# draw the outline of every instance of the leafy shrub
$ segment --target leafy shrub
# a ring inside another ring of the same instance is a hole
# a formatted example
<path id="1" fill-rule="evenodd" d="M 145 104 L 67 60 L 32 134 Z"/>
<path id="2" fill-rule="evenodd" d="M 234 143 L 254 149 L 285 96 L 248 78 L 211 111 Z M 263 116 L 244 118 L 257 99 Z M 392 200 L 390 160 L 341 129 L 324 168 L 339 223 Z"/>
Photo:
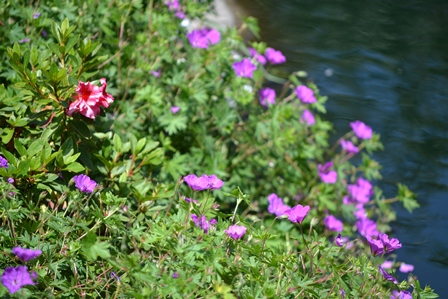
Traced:
<path id="1" fill-rule="evenodd" d="M 145 1 L 73 1 L 42 3 L 34 7 L 13 1 L 1 0 L 0 44 L 2 48 L 0 98 L 0 163 L 1 221 L 0 238 L 4 253 L 0 259 L 0 268 L 4 269 L 0 294 L 29 298 L 326 298 L 369 298 L 388 297 L 392 289 L 402 291 L 396 298 L 409 296 L 405 290 L 411 287 L 414 298 L 437 298 L 429 287 L 421 288 L 417 279 L 411 275 L 397 286 L 393 284 L 394 277 L 378 269 L 386 254 L 402 246 L 398 241 L 378 232 L 388 233 L 395 214 L 389 204 L 400 200 L 410 212 L 418 206 L 414 194 L 403 185 L 399 185 L 397 198 L 385 199 L 378 187 L 371 188 L 370 181 L 381 179 L 380 165 L 369 156 L 382 148 L 378 135 L 362 124 L 353 122 L 353 128 L 334 145 L 328 143 L 333 126 L 318 115 L 325 111 L 326 97 L 320 95 L 317 86 L 297 72 L 284 79 L 271 74 L 285 58 L 262 42 L 246 44 L 240 34 L 246 28 L 257 30 L 254 20 L 250 19 L 241 27 L 215 31 L 204 18 L 211 1 Z M 195 20 L 202 30 L 195 32 L 184 25 Z M 265 89 L 266 78 L 277 82 L 276 90 Z M 39 250 L 30 252 L 33 258 L 23 258 L 24 247 Z M 216 175 L 197 178 L 188 175 Z M 262 52 L 269 62 L 264 66 Z"/>

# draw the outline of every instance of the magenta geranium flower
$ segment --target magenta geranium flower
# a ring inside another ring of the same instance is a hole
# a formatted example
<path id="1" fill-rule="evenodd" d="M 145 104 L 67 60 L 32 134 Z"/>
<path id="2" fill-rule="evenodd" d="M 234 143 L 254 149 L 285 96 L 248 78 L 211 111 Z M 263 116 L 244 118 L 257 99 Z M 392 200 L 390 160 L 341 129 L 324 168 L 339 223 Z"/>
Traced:
<path id="1" fill-rule="evenodd" d="M 81 174 L 82 175 L 77 175 L 73 177 L 75 184 L 76 188 L 77 188 L 82 192 L 88 193 L 92 193 L 94 190 L 97 184 L 95 181 L 90 179 L 87 175 Z"/>
<path id="2" fill-rule="evenodd" d="M 8 169 L 8 162 L 4 157 L 0 155 L 0 168 L 4 168 Z"/>
<path id="3" fill-rule="evenodd" d="M 359 203 L 366 203 L 369 201 L 369 197 L 373 194 L 372 189 L 372 185 L 369 181 L 359 177 L 356 184 L 351 184 L 347 186 L 348 193 L 351 200 L 348 200 L 348 202 L 353 202 L 355 201 Z"/>
<path id="4" fill-rule="evenodd" d="M 349 123 L 354 132 L 357 137 L 361 139 L 370 139 L 372 136 L 372 132 L 373 134 L 372 128 L 366 125 L 362 122 L 358 120 L 354 122 Z"/>
<path id="5" fill-rule="evenodd" d="M 245 233 L 247 229 L 246 227 L 237 225 L 231 225 L 233 226 L 229 226 L 229 228 L 224 232 L 232 238 L 236 240 L 236 239 L 240 239 Z"/>
<path id="6" fill-rule="evenodd" d="M 170 109 L 173 114 L 175 114 L 179 112 L 180 111 L 180 107 L 176 106 L 172 106 Z"/>
<path id="7" fill-rule="evenodd" d="M 287 61 L 285 57 L 282 53 L 281 51 L 276 50 L 272 48 L 267 48 L 264 54 L 268 61 L 272 64 L 281 64 Z"/>
<path id="8" fill-rule="evenodd" d="M 42 251 L 37 249 L 36 250 L 23 248 L 19 247 L 15 247 L 12 249 L 12 253 L 14 254 L 20 259 L 25 262 L 35 258 L 41 255 L 42 253 Z"/>
<path id="9" fill-rule="evenodd" d="M 202 48 L 206 49 L 207 48 L 211 45 L 217 44 L 220 40 L 221 37 L 220 32 L 212 28 L 208 29 L 207 28 L 203 28 L 201 29 L 194 30 L 187 34 L 187 38 L 194 49 L 195 48 Z"/>
<path id="10" fill-rule="evenodd" d="M 315 123 L 315 119 L 313 113 L 306 109 L 303 112 L 301 119 L 303 121 L 309 125 L 310 126 L 314 125 Z"/>
<path id="11" fill-rule="evenodd" d="M 372 237 L 368 236 L 366 237 L 372 252 L 374 256 L 392 252 L 397 249 L 401 248 L 402 246 L 398 239 L 394 238 L 393 238 L 389 240 L 389 237 L 385 234 L 380 233 L 377 239 L 373 239 Z"/>
<path id="12" fill-rule="evenodd" d="M 392 292 L 392 296 L 391 294 L 390 299 L 412 299 L 412 294 L 410 292 L 406 291 L 401 291 L 399 292 L 395 290 L 393 291 Z"/>
<path id="13" fill-rule="evenodd" d="M 368 237 L 378 236 L 379 234 L 379 230 L 378 232 L 376 222 L 370 219 L 366 218 L 360 218 L 356 223 L 357 228 L 359 233 L 363 236 L 367 238 Z"/>
<path id="14" fill-rule="evenodd" d="M 359 152 L 359 150 L 351 141 L 341 140 L 341 146 L 347 153 L 351 153 L 355 154 Z"/>
<path id="15" fill-rule="evenodd" d="M 403 263 L 405 262 L 402 262 L 399 268 L 399 271 L 403 273 L 408 273 L 413 271 L 414 269 L 414 265 Z"/>
<path id="16" fill-rule="evenodd" d="M 268 196 L 269 207 L 268 205 L 268 212 L 272 214 L 274 214 L 278 217 L 279 217 L 286 214 L 284 213 L 291 208 L 290 207 L 284 204 L 282 198 L 280 198 L 274 193 L 273 193 Z"/>
<path id="17" fill-rule="evenodd" d="M 276 91 L 271 88 L 264 88 L 259 91 L 259 100 L 261 105 L 266 108 L 270 105 L 276 104 Z"/>
<path id="18" fill-rule="evenodd" d="M 253 72 L 257 69 L 256 65 L 253 64 L 250 59 L 246 58 L 238 62 L 234 62 L 232 66 L 235 72 L 238 77 L 243 77 L 252 78 L 253 76 Z"/>
<path id="19" fill-rule="evenodd" d="M 100 113 L 100 107 L 107 108 L 112 103 L 114 99 L 111 95 L 106 92 L 106 86 L 107 86 L 105 78 L 100 78 L 101 86 L 99 87 L 88 82 L 83 82 L 79 81 L 76 91 L 77 94 L 74 97 L 75 101 L 70 104 L 67 113 L 71 117 L 73 113 L 78 112 L 87 117 L 93 119 Z"/>
<path id="20" fill-rule="evenodd" d="M 184 180 L 190 188 L 191 188 L 195 191 L 200 191 L 208 189 L 212 190 L 216 190 L 221 188 L 224 184 L 223 181 L 219 179 L 214 175 L 209 176 L 205 174 L 198 178 L 195 174 L 190 174 L 186 176 L 185 175 Z"/>
<path id="21" fill-rule="evenodd" d="M 316 101 L 313 90 L 307 87 L 307 86 L 302 85 L 296 87 L 295 92 L 300 101 L 306 104 L 308 104 L 315 103 Z"/>
<path id="22" fill-rule="evenodd" d="M 252 58 L 255 58 L 260 64 L 265 65 L 266 63 L 267 62 L 265 57 L 257 52 L 255 49 L 251 48 L 249 48 L 249 52 Z"/>
<path id="23" fill-rule="evenodd" d="M 1 278 L 2 284 L 8 289 L 11 294 L 15 293 L 19 290 L 24 286 L 29 285 L 33 285 L 36 283 L 32 279 L 30 274 L 26 266 L 19 266 L 15 268 L 11 267 L 7 267 L 4 271 Z"/>
<path id="24" fill-rule="evenodd" d="M 319 164 L 318 165 L 318 174 L 322 181 L 329 184 L 334 184 L 337 180 L 337 172 L 333 170 L 331 170 L 329 169 L 333 166 L 333 162 L 330 161 L 323 165 Z"/>
<path id="25" fill-rule="evenodd" d="M 342 222 L 332 215 L 329 215 L 324 218 L 324 224 L 327 228 L 328 229 L 332 231 L 339 232 L 343 231 L 343 229 L 344 227 Z"/>
<path id="26" fill-rule="evenodd" d="M 394 283 L 394 284 L 398 284 L 398 282 L 395 277 L 394 277 L 383 269 L 381 266 L 378 266 L 379 270 L 385 280 L 390 281 Z"/>
<path id="27" fill-rule="evenodd" d="M 393 261 L 384 261 L 381 265 L 382 268 L 385 269 L 391 269 L 393 265 Z"/>
<path id="28" fill-rule="evenodd" d="M 302 223 L 303 219 L 305 218 L 307 214 L 310 209 L 310 206 L 303 206 L 299 204 L 299 205 L 294 206 L 293 208 L 285 211 L 283 215 L 287 215 L 289 220 L 292 222 L 297 223 Z"/>

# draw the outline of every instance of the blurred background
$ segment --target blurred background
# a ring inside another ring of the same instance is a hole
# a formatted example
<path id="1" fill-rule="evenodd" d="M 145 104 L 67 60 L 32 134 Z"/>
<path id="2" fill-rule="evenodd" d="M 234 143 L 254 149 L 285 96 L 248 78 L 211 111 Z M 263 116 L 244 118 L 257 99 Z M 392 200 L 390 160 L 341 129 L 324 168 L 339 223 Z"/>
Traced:
<path id="1" fill-rule="evenodd" d="M 398 260 L 416 266 L 413 272 L 420 280 L 423 286 L 428 283 L 443 299 L 448 297 L 448 1 L 440 0 L 410 1 L 406 0 L 387 1 L 383 0 L 357 1 L 329 0 L 232 0 L 238 7 L 241 15 L 257 17 L 261 30 L 261 40 L 266 42 L 269 46 L 282 51 L 288 62 L 283 66 L 287 73 L 303 69 L 320 89 L 321 94 L 329 97 L 327 104 L 328 113 L 324 117 L 335 125 L 334 141 L 350 130 L 349 122 L 360 119 L 380 134 L 385 150 L 372 156 L 383 165 L 383 180 L 378 183 L 387 198 L 396 196 L 396 184 L 400 181 L 417 194 L 421 207 L 410 214 L 397 203 L 398 220 L 393 224 L 394 234 L 404 246 L 397 252 Z M 405 279 L 408 275 L 397 272 L 400 279 Z"/>

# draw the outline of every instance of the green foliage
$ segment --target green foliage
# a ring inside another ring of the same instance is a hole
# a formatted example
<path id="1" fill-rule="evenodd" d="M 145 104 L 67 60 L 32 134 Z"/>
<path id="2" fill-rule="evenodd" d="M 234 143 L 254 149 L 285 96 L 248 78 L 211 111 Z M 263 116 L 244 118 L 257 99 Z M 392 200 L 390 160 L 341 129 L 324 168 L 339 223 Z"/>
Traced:
<path id="1" fill-rule="evenodd" d="M 162 1 L 73 1 L 40 3 L 34 7 L 16 1 L 0 0 L 0 132 L 0 153 L 8 162 L 8 168 L 0 168 L 0 239 L 4 253 L 0 258 L 0 269 L 21 264 L 11 253 L 12 247 L 39 248 L 43 254 L 26 265 L 37 274 L 36 285 L 25 287 L 10 297 L 32 298 L 340 298 L 342 289 L 348 298 L 387 298 L 393 285 L 383 280 L 377 266 L 384 260 L 372 256 L 365 238 L 356 233 L 355 206 L 341 202 L 348 193 L 346 184 L 355 184 L 358 178 L 379 180 L 381 167 L 370 154 L 383 148 L 377 133 L 369 140 L 359 140 L 351 131 L 342 138 L 354 142 L 362 152 L 360 164 L 353 162 L 353 154 L 338 149 L 341 139 L 334 145 L 328 144 L 333 125 L 321 118 L 327 98 L 319 95 L 317 86 L 307 81 L 305 72 L 297 72 L 284 79 L 270 74 L 274 70 L 259 65 L 252 79 L 236 77 L 232 63 L 250 53 L 240 33 L 247 28 L 256 35 L 259 31 L 256 20 L 247 18 L 243 27 L 221 30 L 221 41 L 207 49 L 193 48 L 186 37 L 188 31 Z M 387 232 L 395 216 L 390 203 L 400 201 L 410 212 L 419 206 L 413 193 L 400 183 L 397 198 L 386 199 L 377 186 L 373 196 L 364 206 L 369 217 L 377 221 L 379 230 Z M 80 82 L 90 82 L 99 89 L 102 77 L 107 79 L 107 91 L 115 101 L 92 119 L 78 113 L 68 114 Z M 312 208 L 300 226 L 266 212 L 270 193 L 276 193 L 291 207 L 299 202 Z M 222 190 L 193 192 L 182 181 L 190 173 L 215 175 L 225 182 Z M 182 1 L 180 7 L 191 20 L 205 24 L 204 13 L 210 12 L 210 0 Z M 351 240 L 345 247 L 336 247 L 332 241 L 336 234 L 324 227 L 323 220 L 327 212 L 344 221 L 343 235 Z M 266 109 L 259 104 L 258 92 L 267 81 L 277 82 L 277 104 Z M 399 285 L 400 289 L 414 288 L 414 297 L 437 298 L 429 287 L 421 288 L 418 280 L 411 276 Z M 318 166 L 332 160 L 338 178 L 335 184 L 325 184 L 318 176 Z M 313 89 L 317 103 L 306 105 L 298 100 L 294 90 L 300 84 Z M 98 184 L 93 192 L 83 192 L 75 186 L 74 175 L 86 174 Z M 218 220 L 206 233 L 192 221 L 192 214 Z M 224 231 L 234 224 L 243 225 L 248 230 L 242 239 L 233 240 Z M 314 112 L 317 122 L 310 126 L 300 119 L 305 108 Z M 268 45 L 254 41 L 250 46 L 262 54 Z M 7 296 L 8 290 L 1 285 L 0 296 Z M 179 106 L 180 112 L 171 113 L 171 106 Z"/>

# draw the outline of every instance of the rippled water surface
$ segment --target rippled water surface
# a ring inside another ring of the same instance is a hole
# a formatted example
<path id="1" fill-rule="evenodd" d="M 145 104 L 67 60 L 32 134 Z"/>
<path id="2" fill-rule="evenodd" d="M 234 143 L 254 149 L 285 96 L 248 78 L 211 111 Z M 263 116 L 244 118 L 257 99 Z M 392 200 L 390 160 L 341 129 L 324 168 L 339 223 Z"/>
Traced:
<path id="1" fill-rule="evenodd" d="M 349 122 L 358 119 L 373 127 L 380 135 L 386 150 L 374 156 L 383 166 L 383 181 L 379 184 L 389 198 L 396 194 L 396 182 L 403 182 L 417 193 L 421 208 L 411 214 L 397 206 L 399 220 L 394 224 L 395 234 L 404 245 L 398 252 L 398 260 L 415 265 L 414 275 L 418 276 L 423 285 L 430 284 L 442 298 L 448 298 L 448 1 L 440 0 L 411 1 L 397 0 L 391 1 L 293 0 L 239 0 L 238 2 L 247 14 L 257 17 L 261 28 L 261 39 L 284 53 L 288 60 L 285 67 L 287 71 L 305 70 L 318 86 L 322 94 L 329 97 L 327 119 L 335 123 L 336 135 L 340 136 L 350 129 Z M 401 280 L 407 276 L 400 275 Z"/>

